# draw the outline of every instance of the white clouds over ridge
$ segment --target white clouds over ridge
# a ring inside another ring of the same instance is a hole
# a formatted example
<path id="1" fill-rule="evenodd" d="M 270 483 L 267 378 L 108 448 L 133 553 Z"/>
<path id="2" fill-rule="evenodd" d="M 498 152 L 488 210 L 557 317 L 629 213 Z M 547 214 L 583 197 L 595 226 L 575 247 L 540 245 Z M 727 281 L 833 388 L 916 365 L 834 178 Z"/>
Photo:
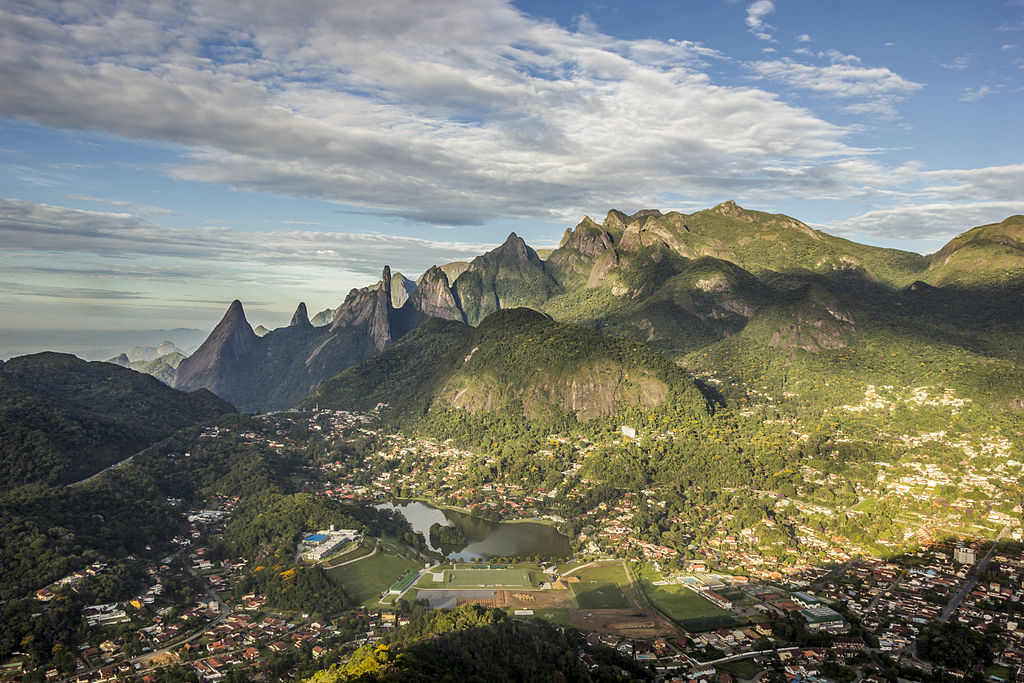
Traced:
<path id="1" fill-rule="evenodd" d="M 809 51 L 810 34 L 797 34 L 795 56 L 741 62 L 711 47 L 684 40 L 622 39 L 603 34 L 587 16 L 577 17 L 577 31 L 527 16 L 503 0 L 383 0 L 372 4 L 311 0 L 282 3 L 209 0 L 168 3 L 42 0 L 0 6 L 0 114 L 54 127 L 104 130 L 126 137 L 182 144 L 179 162 L 167 171 L 177 178 L 366 207 L 413 220 L 449 226 L 474 225 L 502 215 L 574 222 L 584 213 L 615 207 L 672 206 L 676 199 L 704 207 L 732 196 L 747 201 L 903 199 L 939 201 L 917 189 L 932 184 L 914 163 L 884 164 L 878 149 L 863 149 L 850 140 L 859 124 L 837 125 L 808 108 L 820 104 L 871 122 L 899 120 L 899 105 L 925 86 L 886 68 L 862 64 L 856 56 L 829 50 L 818 30 L 811 30 L 823 51 Z M 737 7 L 736 29 L 775 42 L 775 3 L 758 0 Z M 738 70 L 750 85 L 728 85 L 715 75 L 723 64 Z M 957 201 L 970 201 L 983 170 L 963 178 Z M 795 105 L 772 87 L 809 96 L 807 108 Z M 962 100 L 975 100 L 995 93 L 988 87 L 962 91 Z"/>

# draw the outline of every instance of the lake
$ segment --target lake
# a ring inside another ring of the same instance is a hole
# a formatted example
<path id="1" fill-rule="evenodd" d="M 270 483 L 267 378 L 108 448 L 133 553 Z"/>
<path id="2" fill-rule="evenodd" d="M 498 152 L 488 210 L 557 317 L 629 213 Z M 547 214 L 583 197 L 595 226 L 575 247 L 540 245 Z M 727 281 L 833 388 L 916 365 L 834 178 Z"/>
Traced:
<path id="1" fill-rule="evenodd" d="M 463 549 L 445 553 L 448 559 L 469 561 L 477 558 L 485 560 L 497 557 L 537 557 L 543 560 L 567 559 L 571 554 L 568 537 L 561 534 L 551 525 L 534 522 L 493 522 L 458 511 L 446 509 L 439 509 L 419 501 L 378 504 L 377 509 L 390 509 L 400 512 L 410 523 L 415 531 L 424 535 L 431 550 L 442 552 L 431 544 L 429 530 L 434 523 L 445 525 L 458 525 L 464 530 L 468 543 Z"/>

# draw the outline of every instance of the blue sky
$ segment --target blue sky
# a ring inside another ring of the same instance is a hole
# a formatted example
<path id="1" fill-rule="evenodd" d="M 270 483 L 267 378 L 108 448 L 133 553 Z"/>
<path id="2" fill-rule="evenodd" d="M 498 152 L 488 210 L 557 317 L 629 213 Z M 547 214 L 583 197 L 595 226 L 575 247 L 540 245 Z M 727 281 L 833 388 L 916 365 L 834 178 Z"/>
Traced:
<path id="1" fill-rule="evenodd" d="M 233 298 L 241 298 L 252 323 L 284 325 L 300 299 L 313 311 L 337 306 L 351 288 L 373 283 L 385 263 L 413 278 L 432 264 L 470 258 L 517 231 L 537 248 L 551 246 L 585 214 L 602 217 L 611 208 L 695 211 L 732 198 L 747 208 L 786 213 L 823 230 L 861 241 L 929 253 L 968 228 L 1024 212 L 1024 140 L 1019 119 L 1024 103 L 1024 0 L 831 3 L 818 0 L 587 2 L 401 0 L 360 3 L 339 0 L 239 3 L 234 0 L 161 2 L 32 0 L 0 6 L 0 330 L 132 330 L 212 326 Z"/>

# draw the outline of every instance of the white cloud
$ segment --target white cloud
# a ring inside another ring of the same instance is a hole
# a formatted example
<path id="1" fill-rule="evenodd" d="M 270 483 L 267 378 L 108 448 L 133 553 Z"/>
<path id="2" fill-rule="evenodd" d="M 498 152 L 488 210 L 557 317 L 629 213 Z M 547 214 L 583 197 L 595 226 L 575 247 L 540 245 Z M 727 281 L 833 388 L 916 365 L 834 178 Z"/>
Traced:
<path id="1" fill-rule="evenodd" d="M 947 241 L 956 235 L 976 226 L 1001 221 L 1012 215 L 1024 213 L 1024 201 L 1020 196 L 1019 188 L 1024 185 L 1024 164 L 970 169 L 947 169 L 912 173 L 904 179 L 904 186 L 918 184 L 921 188 L 901 196 L 899 206 L 875 209 L 827 227 L 839 233 L 863 237 L 879 237 Z"/>
<path id="2" fill-rule="evenodd" d="M 995 29 L 1001 32 L 1007 32 L 1024 30 L 1024 18 L 1013 21 L 1005 22 Z"/>
<path id="3" fill-rule="evenodd" d="M 922 240 L 940 246 L 962 232 L 977 226 L 1001 221 L 1010 216 L 1024 211 L 1024 202 L 1012 202 L 980 201 L 965 203 L 951 203 L 907 204 L 896 207 L 873 210 L 852 218 L 832 224 L 824 229 L 840 234 L 858 237 L 864 236 L 874 238 L 898 238 L 908 240 Z"/>
<path id="4" fill-rule="evenodd" d="M 843 176 L 851 161 L 870 153 L 844 142 L 847 131 L 760 88 L 719 86 L 703 71 L 709 62 L 724 59 L 717 51 L 689 41 L 618 40 L 585 25 L 586 34 L 530 18 L 500 0 L 393 0 L 376 4 L 373 13 L 356 3 L 243 3 L 215 0 L 171 10 L 159 4 L 129 3 L 115 13 L 98 0 L 79 0 L 74 4 L 39 4 L 0 9 L 0 91 L 0 112 L 56 127 L 102 129 L 127 137 L 178 143 L 186 150 L 173 176 L 251 190 L 299 195 L 375 209 L 430 224 L 465 225 L 504 215 L 561 220 L 612 205 L 657 205 L 662 195 L 684 193 L 694 201 L 718 201 L 723 196 L 753 196 L 784 177 L 788 184 L 772 188 L 777 198 L 819 191 L 820 178 L 829 177 L 829 192 L 837 196 L 860 194 L 859 177 Z M 799 72 L 800 67 L 765 61 L 758 75 L 883 108 L 917 87 L 885 69 Z M 764 0 L 749 5 L 759 27 L 775 6 Z"/>
<path id="5" fill-rule="evenodd" d="M 377 276 L 384 264 L 417 275 L 433 265 L 475 257 L 494 245 L 458 242 L 443 242 L 378 233 L 284 230 L 256 232 L 209 226 L 192 229 L 171 228 L 125 213 L 97 212 L 3 198 L 0 202 L 0 240 L 7 254 L 70 254 L 139 259 L 152 258 L 182 260 L 169 271 L 177 274 L 182 264 L 197 264 L 196 274 L 211 268 L 233 267 L 239 264 L 265 275 L 278 269 L 297 266 L 326 266 L 368 277 Z M 141 276 L 137 270 L 125 265 L 124 275 L 134 280 Z"/>
<path id="6" fill-rule="evenodd" d="M 963 102 L 974 102 L 997 92 L 999 92 L 987 85 L 985 85 L 975 88 L 965 88 L 961 89 L 961 93 L 957 100 Z"/>
<path id="7" fill-rule="evenodd" d="M 91 203 L 102 204 L 131 210 L 134 213 L 147 216 L 174 216 L 175 212 L 165 208 L 142 204 L 128 201 L 100 198 L 79 194 L 70 194 L 66 197 L 72 200 Z"/>
<path id="8" fill-rule="evenodd" d="M 756 77 L 781 82 L 793 88 L 805 90 L 843 103 L 843 109 L 854 112 L 868 112 L 891 117 L 896 115 L 896 104 L 923 87 L 920 83 L 907 80 L 885 67 L 864 67 L 855 65 L 861 60 L 855 56 L 832 52 L 818 54 L 830 58 L 833 63 L 826 66 L 810 65 L 787 57 L 782 59 L 748 63 L 749 67 Z"/>
<path id="9" fill-rule="evenodd" d="M 749 32 L 759 39 L 774 42 L 774 38 L 771 32 L 775 27 L 770 25 L 765 21 L 765 17 L 775 11 L 775 7 L 771 0 L 756 0 L 747 7 L 747 13 L 746 22 Z"/>
<path id="10" fill-rule="evenodd" d="M 812 41 L 812 38 L 808 34 L 804 33 L 797 36 L 796 40 L 800 43 L 807 43 Z"/>
<path id="11" fill-rule="evenodd" d="M 920 178 L 924 186 L 923 193 L 931 197 L 947 200 L 978 200 L 1011 202 L 1016 200 L 1022 204 L 1020 188 L 1024 186 L 1024 164 L 988 167 L 974 169 L 948 169 L 922 172 Z"/>
<path id="12" fill-rule="evenodd" d="M 940 64 L 941 67 L 950 70 L 965 70 L 972 65 L 974 58 L 973 54 L 968 53 L 968 54 L 958 56 L 949 62 Z"/>

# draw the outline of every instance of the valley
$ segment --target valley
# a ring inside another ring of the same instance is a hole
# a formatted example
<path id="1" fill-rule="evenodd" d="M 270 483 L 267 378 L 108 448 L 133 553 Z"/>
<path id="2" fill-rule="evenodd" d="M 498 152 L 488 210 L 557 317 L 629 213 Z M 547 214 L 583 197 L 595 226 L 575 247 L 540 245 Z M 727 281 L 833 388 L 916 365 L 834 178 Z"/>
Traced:
<path id="1" fill-rule="evenodd" d="M 843 682 L 869 678 L 1009 680 L 1024 663 L 1020 581 L 1024 567 L 1024 397 L 1024 348 L 1020 344 L 1024 260 L 1018 258 L 1019 217 L 966 232 L 932 258 L 856 244 L 821 233 L 789 217 L 752 212 L 728 202 L 695 214 L 611 211 L 601 224 L 586 218 L 543 258 L 513 233 L 502 246 L 467 263 L 433 267 L 414 281 L 385 267 L 379 284 L 352 291 L 340 307 L 310 318 L 300 303 L 289 326 L 255 334 L 238 300 L 195 353 L 177 363 L 172 388 L 128 369 L 45 353 L 4 362 L 4 460 L 12 474 L 2 493 L 0 658 L 26 680 L 193 680 L 306 678 L 323 682 L 434 673 L 450 655 L 483 642 L 503 653 L 556 647 L 547 659 L 510 656 L 501 668 L 543 678 L 568 672 L 579 680 L 818 677 Z M 984 253 L 993 243 L 1000 253 L 986 272 Z M 342 536 L 311 556 L 307 546 Z"/>

